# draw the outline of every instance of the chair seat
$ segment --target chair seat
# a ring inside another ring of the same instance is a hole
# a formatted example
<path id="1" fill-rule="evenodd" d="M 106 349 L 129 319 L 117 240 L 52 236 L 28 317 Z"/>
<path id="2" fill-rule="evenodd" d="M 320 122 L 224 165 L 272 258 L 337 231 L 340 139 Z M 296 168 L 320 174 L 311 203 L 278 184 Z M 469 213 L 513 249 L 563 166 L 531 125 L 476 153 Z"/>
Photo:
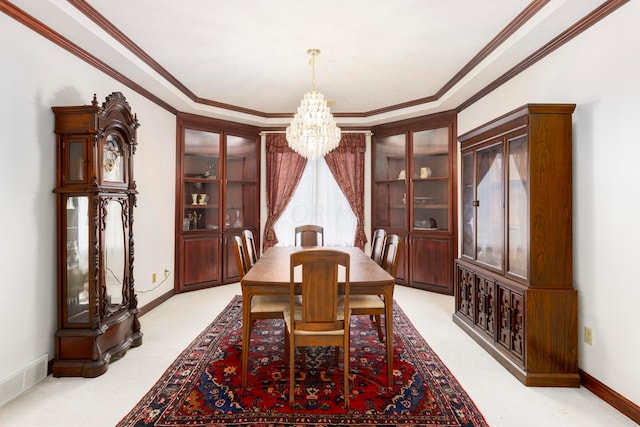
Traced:
<path id="1" fill-rule="evenodd" d="M 383 299 L 379 296 L 375 295 L 355 295 L 351 294 L 349 298 L 349 305 L 350 309 L 354 310 L 359 309 L 377 309 L 384 310 L 385 307 Z"/>
<path id="2" fill-rule="evenodd" d="M 317 331 L 294 330 L 295 335 L 344 335 L 344 328 L 339 330 Z M 283 314 L 287 329 L 291 331 L 291 326 L 290 322 L 291 320 L 290 311 L 290 307 L 288 306 L 283 309 Z M 294 313 L 294 320 L 302 320 L 302 307 L 296 307 Z M 344 307 L 340 305 L 338 308 L 337 320 L 344 320 Z"/>
<path id="3" fill-rule="evenodd" d="M 255 295 L 251 300 L 251 312 L 254 313 L 282 312 L 284 309 L 289 307 L 289 295 L 276 295 L 272 296 L 260 295 Z"/>

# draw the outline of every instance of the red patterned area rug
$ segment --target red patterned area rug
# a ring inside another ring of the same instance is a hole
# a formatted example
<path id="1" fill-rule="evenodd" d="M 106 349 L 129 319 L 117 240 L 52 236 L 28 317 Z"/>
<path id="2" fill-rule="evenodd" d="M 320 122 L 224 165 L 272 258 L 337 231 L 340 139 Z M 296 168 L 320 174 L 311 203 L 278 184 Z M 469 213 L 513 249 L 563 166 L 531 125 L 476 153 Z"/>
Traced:
<path id="1" fill-rule="evenodd" d="M 342 362 L 336 367 L 334 349 L 307 348 L 305 368 L 297 367 L 295 406 L 292 410 L 288 403 L 288 366 L 284 362 L 284 323 L 280 320 L 258 320 L 252 330 L 247 389 L 241 387 L 241 341 L 242 299 L 237 295 L 217 318 L 181 354 L 131 412 L 120 421 L 117 427 L 134 426 L 350 426 L 359 425 L 410 426 L 487 426 L 486 422 L 470 398 L 447 368 L 419 334 L 401 309 L 394 302 L 394 387 L 387 387 L 386 356 L 384 344 L 379 342 L 375 327 L 367 316 L 352 316 L 350 371 L 350 410 L 344 409 Z"/>

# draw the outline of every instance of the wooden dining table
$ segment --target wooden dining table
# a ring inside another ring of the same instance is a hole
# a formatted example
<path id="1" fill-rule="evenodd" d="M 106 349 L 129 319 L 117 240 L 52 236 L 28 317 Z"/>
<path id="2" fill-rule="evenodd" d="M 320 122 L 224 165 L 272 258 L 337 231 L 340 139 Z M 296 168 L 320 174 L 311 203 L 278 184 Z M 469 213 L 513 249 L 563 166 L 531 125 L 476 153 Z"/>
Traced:
<path id="1" fill-rule="evenodd" d="M 243 303 L 242 344 L 243 360 L 248 360 L 243 356 L 249 351 L 250 333 L 251 328 L 249 324 L 251 301 L 254 295 L 288 295 L 290 282 L 290 256 L 293 252 L 314 249 L 314 247 L 271 247 L 265 251 L 257 262 L 241 280 Z M 383 296 L 385 307 L 385 323 L 388 383 L 391 388 L 393 381 L 393 295 L 395 279 L 359 248 L 355 247 L 325 247 L 321 249 L 333 249 L 348 253 L 350 257 L 350 294 L 379 295 Z M 246 385 L 247 367 L 244 363 L 242 368 L 242 383 Z M 344 281 L 343 272 L 340 271 L 339 280 Z M 296 277 L 295 282 L 300 284 L 300 278 Z"/>

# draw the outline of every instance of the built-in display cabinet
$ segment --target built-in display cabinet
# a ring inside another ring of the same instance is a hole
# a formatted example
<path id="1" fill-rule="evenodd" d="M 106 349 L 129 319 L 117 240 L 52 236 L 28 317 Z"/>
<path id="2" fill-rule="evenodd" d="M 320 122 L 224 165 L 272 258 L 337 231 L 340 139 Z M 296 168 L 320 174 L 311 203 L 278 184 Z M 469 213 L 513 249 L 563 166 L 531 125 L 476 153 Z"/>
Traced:
<path id="1" fill-rule="evenodd" d="M 528 104 L 459 137 L 461 152 L 462 247 L 461 256 L 455 263 L 455 311 L 452 319 L 523 383 L 532 386 L 579 386 L 578 359 L 577 293 L 572 285 L 572 120 L 573 104 Z"/>
<path id="2" fill-rule="evenodd" d="M 244 229 L 251 230 L 259 240 L 259 145 L 258 128 L 198 116 L 179 114 L 177 121 L 176 238 L 176 276 L 175 291 L 179 292 L 239 281 L 233 246 L 234 236 L 241 234 Z"/>
<path id="3" fill-rule="evenodd" d="M 403 241 L 397 276 L 397 283 L 446 294 L 453 295 L 453 262 L 457 254 L 456 176 L 457 172 L 456 117 L 455 112 L 446 112 L 411 120 L 387 124 L 375 127 L 372 154 L 372 229 L 384 229 L 387 233 L 400 235 Z"/>

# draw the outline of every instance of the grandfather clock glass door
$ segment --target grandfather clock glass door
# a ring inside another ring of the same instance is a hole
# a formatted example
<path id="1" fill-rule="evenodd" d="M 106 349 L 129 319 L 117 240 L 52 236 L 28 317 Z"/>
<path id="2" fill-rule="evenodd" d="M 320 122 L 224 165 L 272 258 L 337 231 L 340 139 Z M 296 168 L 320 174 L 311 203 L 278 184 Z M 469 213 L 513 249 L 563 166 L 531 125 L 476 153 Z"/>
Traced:
<path id="1" fill-rule="evenodd" d="M 104 219 L 104 227 L 102 234 L 104 243 L 102 264 L 104 267 L 103 271 L 105 287 L 105 298 L 103 298 L 106 312 L 113 313 L 121 309 L 125 301 L 126 281 L 127 277 L 126 266 L 126 260 L 127 234 L 125 228 L 125 210 L 122 203 L 127 201 L 113 200 L 105 200 L 103 209 Z"/>

